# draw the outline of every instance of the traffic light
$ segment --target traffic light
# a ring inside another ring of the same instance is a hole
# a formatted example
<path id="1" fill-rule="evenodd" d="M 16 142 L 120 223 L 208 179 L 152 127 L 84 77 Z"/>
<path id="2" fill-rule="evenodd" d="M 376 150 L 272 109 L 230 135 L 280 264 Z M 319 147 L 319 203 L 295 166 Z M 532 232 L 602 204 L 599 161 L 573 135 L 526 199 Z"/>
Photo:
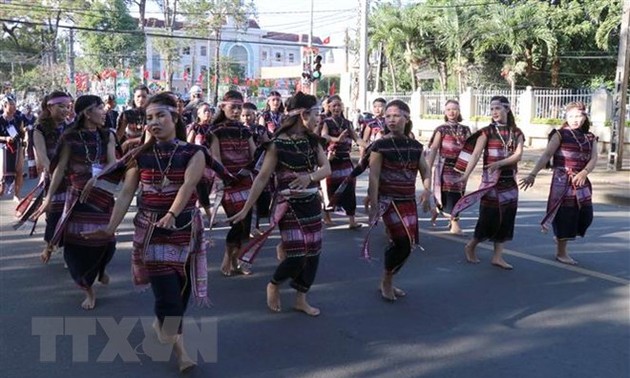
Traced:
<path id="1" fill-rule="evenodd" d="M 322 56 L 320 55 L 316 55 L 313 61 L 312 67 L 312 71 L 311 76 L 313 81 L 318 80 L 320 80 L 322 76 L 321 70 L 321 66 Z"/>

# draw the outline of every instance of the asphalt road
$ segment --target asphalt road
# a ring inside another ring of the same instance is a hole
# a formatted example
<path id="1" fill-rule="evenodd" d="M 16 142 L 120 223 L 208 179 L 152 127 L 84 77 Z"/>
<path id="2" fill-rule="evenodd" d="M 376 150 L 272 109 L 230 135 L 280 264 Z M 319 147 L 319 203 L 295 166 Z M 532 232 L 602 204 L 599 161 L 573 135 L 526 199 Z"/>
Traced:
<path id="1" fill-rule="evenodd" d="M 323 252 L 317 279 L 309 296 L 312 304 L 321 308 L 322 314 L 316 319 L 290 310 L 294 293 L 286 285 L 282 291 L 284 312 L 274 315 L 265 306 L 265 287 L 276 265 L 274 248 L 277 235 L 267 243 L 250 277 L 223 278 L 218 271 L 227 227 L 220 227 L 212 233 L 216 244 L 209 254 L 210 293 L 214 306 L 210 309 L 191 306 L 188 312 L 189 342 L 200 345 L 199 366 L 189 377 L 543 377 L 630 377 L 630 220 L 627 207 L 596 204 L 595 220 L 586 238 L 570 244 L 572 256 L 581 262 L 578 268 L 555 263 L 553 236 L 540 234 L 538 224 L 546 204 L 539 192 L 521 194 L 515 240 L 507 244 L 506 259 L 516 267 L 513 271 L 503 271 L 489 264 L 490 254 L 487 243 L 480 246 L 481 265 L 465 264 L 462 247 L 468 238 L 448 235 L 445 220 L 432 229 L 424 215 L 421 221 L 421 248 L 416 249 L 396 279 L 409 295 L 393 304 L 382 301 L 377 290 L 382 261 L 366 262 L 359 259 L 359 252 L 366 230 L 352 231 L 345 229 L 345 220 L 337 216 L 338 226 L 325 230 Z M 175 362 L 160 362 L 145 342 L 155 337 L 143 328 L 140 318 L 150 319 L 153 313 L 153 294 L 133 292 L 129 265 L 132 229 L 130 212 L 120 229 L 118 249 L 108 271 L 112 279 L 108 287 L 97 287 L 97 308 L 89 313 L 79 308 L 82 296 L 64 269 L 61 256 L 55 254 L 47 266 L 39 263 L 43 226 L 33 238 L 11 229 L 13 202 L 0 200 L 0 304 L 1 308 L 0 369 L 3 377 L 171 377 L 177 374 Z M 372 253 L 380 258 L 386 241 L 381 228 L 372 233 Z M 472 234 L 477 210 L 465 212 L 462 223 L 468 235 Z M 361 178 L 358 193 L 365 193 L 365 176 Z"/>

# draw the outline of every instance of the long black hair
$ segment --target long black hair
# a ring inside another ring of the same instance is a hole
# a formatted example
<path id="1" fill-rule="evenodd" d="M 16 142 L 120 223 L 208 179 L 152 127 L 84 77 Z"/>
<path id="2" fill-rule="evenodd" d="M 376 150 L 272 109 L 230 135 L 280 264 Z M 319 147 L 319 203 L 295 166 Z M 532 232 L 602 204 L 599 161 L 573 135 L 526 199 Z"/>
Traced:
<path id="1" fill-rule="evenodd" d="M 410 108 L 404 101 L 397 99 L 391 101 L 386 105 L 385 110 L 386 110 L 391 107 L 395 107 L 407 113 L 408 117 L 408 119 L 405 125 L 404 132 L 405 135 L 409 137 L 411 134 L 413 126 L 410 116 Z"/>
<path id="2" fill-rule="evenodd" d="M 278 113 L 283 114 L 285 111 L 285 107 L 283 103 L 282 102 L 282 98 L 279 92 L 275 91 L 271 91 L 268 96 L 264 110 L 268 112 L 272 110 L 271 109 L 269 103 L 269 98 L 272 97 L 279 97 L 281 98 L 280 105 L 278 109 Z"/>
<path id="3" fill-rule="evenodd" d="M 182 141 L 186 141 L 186 126 L 181 116 L 177 111 L 177 97 L 171 92 L 161 92 L 150 97 L 147 103 L 146 108 L 153 104 L 157 105 L 161 105 L 173 108 L 173 111 L 170 112 L 174 122 L 175 126 L 176 138 Z"/>
<path id="4" fill-rule="evenodd" d="M 75 100 L 74 109 L 76 116 L 73 126 L 67 130 L 67 133 L 77 133 L 86 128 L 86 119 L 87 121 L 86 111 L 94 107 L 104 105 L 104 103 L 100 96 L 92 95 L 82 95 Z M 97 129 L 101 142 L 102 151 L 107 151 L 107 147 L 109 142 L 109 138 L 110 132 L 108 128 L 103 125 L 99 125 Z"/>
<path id="5" fill-rule="evenodd" d="M 317 149 L 318 146 L 321 139 L 307 127 L 303 123 L 301 115 L 304 112 L 300 112 L 292 115 L 286 115 L 282 118 L 281 125 L 274 133 L 274 137 L 287 132 L 291 128 L 299 124 L 305 128 L 305 133 L 310 145 L 313 149 Z M 286 101 L 286 110 L 289 112 L 299 109 L 303 109 L 307 113 L 310 109 L 317 105 L 317 98 L 311 95 L 305 94 L 301 92 L 297 92 Z"/>
<path id="6" fill-rule="evenodd" d="M 233 90 L 229 90 L 223 95 L 222 101 L 233 101 L 231 100 L 243 101 L 243 95 L 239 91 Z M 219 124 L 225 122 L 227 118 L 222 106 L 219 106 L 215 117 L 212 122 L 214 124 Z"/>
<path id="7" fill-rule="evenodd" d="M 508 107 L 507 120 L 507 125 L 510 129 L 514 129 L 517 127 L 516 124 L 514 115 L 510 107 L 510 103 L 508 99 L 504 96 L 494 96 L 490 99 L 490 103 L 495 102 L 493 101 L 498 101 L 503 105 L 507 107 Z"/>
<path id="8" fill-rule="evenodd" d="M 41 113 L 37 119 L 36 126 L 41 125 L 41 130 L 43 134 L 45 140 L 56 139 L 57 137 L 56 129 L 58 125 L 52 118 L 52 115 L 48 107 L 48 102 L 53 99 L 65 97 L 71 99 L 70 95 L 65 92 L 61 91 L 53 91 L 45 96 L 44 96 L 40 105 Z"/>

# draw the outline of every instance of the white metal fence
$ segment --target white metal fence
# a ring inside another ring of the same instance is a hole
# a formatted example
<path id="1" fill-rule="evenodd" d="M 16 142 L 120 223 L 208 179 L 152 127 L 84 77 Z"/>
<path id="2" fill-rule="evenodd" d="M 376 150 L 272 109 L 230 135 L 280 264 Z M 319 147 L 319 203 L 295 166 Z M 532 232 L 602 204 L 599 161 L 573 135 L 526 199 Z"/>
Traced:
<path id="1" fill-rule="evenodd" d="M 425 108 L 424 110 L 425 114 L 434 115 L 442 115 L 443 113 L 444 106 L 447 100 L 451 99 L 458 100 L 459 98 L 458 94 L 451 92 L 427 92 L 422 94 L 424 98 L 425 102 Z"/>
<path id="2" fill-rule="evenodd" d="M 491 116 L 490 107 L 490 101 L 493 96 L 504 96 L 510 101 L 510 105 L 512 110 L 515 115 L 518 115 L 520 98 L 521 94 L 525 92 L 524 90 L 517 90 L 513 92 L 510 90 L 473 90 L 474 106 L 474 116 Z"/>
<path id="3" fill-rule="evenodd" d="M 555 118 L 560 119 L 564 117 L 564 107 L 571 102 L 584 102 L 589 110 L 593 91 L 585 89 L 578 90 L 566 89 L 551 89 L 549 90 L 534 90 L 535 108 L 535 118 Z"/>

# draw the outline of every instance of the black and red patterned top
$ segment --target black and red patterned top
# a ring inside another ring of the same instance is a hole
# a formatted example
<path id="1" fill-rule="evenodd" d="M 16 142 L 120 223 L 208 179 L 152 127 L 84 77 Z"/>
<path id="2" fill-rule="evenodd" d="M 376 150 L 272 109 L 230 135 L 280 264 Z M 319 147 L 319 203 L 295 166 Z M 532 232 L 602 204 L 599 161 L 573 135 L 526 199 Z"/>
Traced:
<path id="1" fill-rule="evenodd" d="M 371 146 L 371 151 L 382 155 L 382 165 L 379 180 L 379 197 L 384 196 L 396 199 L 415 199 L 415 184 L 423 149 L 423 145 L 419 142 L 408 137 L 386 137 L 375 141 Z"/>

